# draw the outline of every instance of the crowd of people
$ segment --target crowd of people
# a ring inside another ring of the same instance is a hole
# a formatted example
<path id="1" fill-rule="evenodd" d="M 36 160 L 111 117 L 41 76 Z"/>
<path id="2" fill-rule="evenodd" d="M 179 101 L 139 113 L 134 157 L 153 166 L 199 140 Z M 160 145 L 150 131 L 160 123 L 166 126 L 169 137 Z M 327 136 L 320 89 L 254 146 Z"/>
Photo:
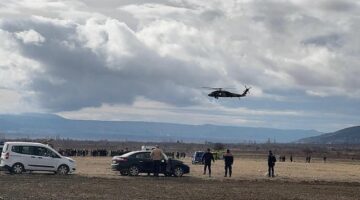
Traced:
<path id="1" fill-rule="evenodd" d="M 186 153 L 184 152 L 176 152 L 176 157 L 177 159 L 184 158 L 186 157 Z M 173 158 L 174 158 L 174 157 L 173 156 Z"/>
<path id="2" fill-rule="evenodd" d="M 116 150 L 96 149 L 89 150 L 87 149 L 60 149 L 59 153 L 64 156 L 91 156 L 95 157 L 99 156 L 103 157 L 104 156 L 115 156 L 122 155 L 129 152 L 128 148 L 124 148 L 126 149 Z M 169 157 L 179 159 L 187 157 L 185 152 L 172 152 L 164 153 L 157 144 L 156 146 L 151 152 L 151 157 L 153 161 L 154 171 L 154 176 L 158 176 L 160 167 L 161 160 L 163 159 L 162 155 L 165 154 Z M 212 153 L 209 147 L 202 157 L 202 162 L 204 165 L 203 173 L 205 176 L 207 173 L 210 178 L 211 176 L 211 164 L 215 162 L 214 154 Z M 224 177 L 232 177 L 232 166 L 234 162 L 234 158 L 232 154 L 228 148 L 222 157 L 224 161 Z M 268 177 L 274 177 L 275 175 L 274 171 L 275 164 L 277 161 L 276 156 L 269 150 L 268 159 Z M 286 162 L 286 156 L 284 155 L 279 155 L 279 162 Z M 311 160 L 311 156 L 307 154 L 305 162 L 310 164 Z M 290 158 L 290 162 L 293 162 L 293 156 L 291 153 Z M 322 159 L 326 162 L 326 156 Z"/>
<path id="3" fill-rule="evenodd" d="M 91 156 L 95 157 L 100 156 L 100 157 L 109 156 L 113 157 L 114 156 L 119 156 L 129 152 L 128 148 L 124 148 L 126 149 L 115 150 L 97 149 L 90 149 L 92 150 L 84 149 L 59 149 L 58 151 L 61 155 L 69 157 L 73 157 L 76 156 L 80 157 Z M 171 158 L 182 159 L 186 157 L 186 153 L 184 152 L 165 152 L 166 155 Z"/>
<path id="4" fill-rule="evenodd" d="M 130 151 L 126 148 L 127 149 L 115 150 L 111 150 L 109 151 L 105 149 L 94 149 L 90 150 L 86 149 L 59 149 L 59 151 L 58 151 L 61 155 L 70 157 L 77 156 L 85 157 L 86 156 L 91 156 L 95 157 L 100 156 L 100 157 L 111 156 L 115 156 L 122 155 L 129 152 Z"/>
<path id="5" fill-rule="evenodd" d="M 286 156 L 283 155 L 279 157 L 279 162 L 285 162 L 286 160 Z"/>

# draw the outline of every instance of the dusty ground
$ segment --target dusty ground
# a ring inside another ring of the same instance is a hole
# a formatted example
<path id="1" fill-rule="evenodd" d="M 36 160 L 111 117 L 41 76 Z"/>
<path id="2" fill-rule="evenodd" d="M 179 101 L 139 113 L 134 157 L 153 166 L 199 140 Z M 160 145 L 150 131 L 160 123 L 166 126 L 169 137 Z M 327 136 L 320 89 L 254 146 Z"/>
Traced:
<path id="1" fill-rule="evenodd" d="M 302 162 L 288 163 L 277 163 L 276 169 L 278 176 L 272 179 L 266 178 L 266 164 L 265 160 L 244 158 L 237 159 L 234 165 L 234 174 L 231 179 L 223 177 L 223 161 L 216 161 L 213 167 L 213 177 L 202 176 L 202 165 L 191 165 L 191 173 L 182 178 L 166 177 L 155 178 L 144 175 L 137 177 L 123 177 L 110 170 L 111 157 L 97 158 L 85 157 L 87 158 L 76 158 L 79 170 L 76 174 L 63 177 L 55 175 L 34 174 L 10 175 L 0 172 L 0 200 L 5 199 L 174 199 L 178 200 L 183 199 L 274 199 L 327 199 L 360 199 L 360 163 L 345 161 L 332 161 L 325 163 L 315 160 L 315 163 L 307 164 Z M 184 161 L 189 164 L 189 159 Z"/>
<path id="2" fill-rule="evenodd" d="M 288 162 L 277 162 L 275 168 L 276 179 L 294 181 L 310 181 L 355 182 L 360 182 L 360 162 L 358 161 L 331 160 L 324 164 L 321 160 L 313 159 L 311 163 L 304 163 L 302 159 L 292 163 Z M 233 166 L 233 175 L 232 179 L 243 180 L 256 180 L 269 179 L 266 177 L 267 169 L 267 161 L 263 159 L 237 158 Z M 95 158 L 89 157 L 76 157 L 78 168 L 77 174 L 92 177 L 98 177 L 121 178 L 116 172 L 110 171 L 111 159 L 109 156 L 104 158 L 100 157 Z M 212 167 L 213 179 L 221 180 L 224 179 L 224 164 L 222 160 L 217 160 Z M 203 165 L 192 165 L 190 159 L 182 160 L 191 167 L 189 176 L 207 179 L 209 177 L 202 175 L 203 169 Z"/>

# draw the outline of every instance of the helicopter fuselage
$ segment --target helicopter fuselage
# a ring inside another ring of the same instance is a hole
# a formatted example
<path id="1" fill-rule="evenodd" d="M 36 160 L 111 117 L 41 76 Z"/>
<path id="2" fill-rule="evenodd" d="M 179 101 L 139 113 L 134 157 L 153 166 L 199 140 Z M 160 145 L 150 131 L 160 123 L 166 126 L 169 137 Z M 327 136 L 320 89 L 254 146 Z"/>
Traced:
<path id="1" fill-rule="evenodd" d="M 209 97 L 213 97 L 217 99 L 220 97 L 238 97 L 238 98 L 246 96 L 249 91 L 249 90 L 247 87 L 242 94 L 233 93 L 225 90 L 217 90 L 212 92 L 208 94 Z"/>

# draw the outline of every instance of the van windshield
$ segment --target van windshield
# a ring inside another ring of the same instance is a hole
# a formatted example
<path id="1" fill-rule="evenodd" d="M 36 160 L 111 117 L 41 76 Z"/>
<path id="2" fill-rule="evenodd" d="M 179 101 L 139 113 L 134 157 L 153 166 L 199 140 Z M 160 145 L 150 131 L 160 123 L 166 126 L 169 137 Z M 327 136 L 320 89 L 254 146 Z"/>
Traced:
<path id="1" fill-rule="evenodd" d="M 6 152 L 8 148 L 8 144 L 5 144 L 5 145 L 2 150 L 3 154 L 4 153 Z"/>

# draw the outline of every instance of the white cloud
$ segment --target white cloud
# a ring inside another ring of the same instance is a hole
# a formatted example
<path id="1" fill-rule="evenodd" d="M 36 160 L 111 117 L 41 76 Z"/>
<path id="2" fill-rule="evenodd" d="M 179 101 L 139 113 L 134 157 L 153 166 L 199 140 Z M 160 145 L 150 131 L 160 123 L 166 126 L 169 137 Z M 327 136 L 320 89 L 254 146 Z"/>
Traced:
<path id="1" fill-rule="evenodd" d="M 22 40 L 23 43 L 28 44 L 41 45 L 41 43 L 45 42 L 45 38 L 42 35 L 35 31 L 31 29 L 27 31 L 23 31 L 15 33 L 15 34 L 17 38 Z"/>
<path id="2" fill-rule="evenodd" d="M 267 126 L 267 122 L 261 120 L 256 117 L 261 116 L 307 116 L 304 112 L 286 110 L 284 111 L 260 110 L 253 110 L 241 107 L 239 108 L 229 108 L 214 104 L 209 104 L 206 106 L 196 106 L 177 108 L 165 103 L 150 100 L 140 97 L 135 100 L 134 105 L 114 105 L 104 104 L 99 107 L 84 108 L 78 111 L 63 112 L 57 113 L 67 118 L 76 119 L 105 120 L 141 121 L 165 122 L 174 123 L 199 124 L 203 124 L 210 123 L 208 124 L 230 125 Z"/>

